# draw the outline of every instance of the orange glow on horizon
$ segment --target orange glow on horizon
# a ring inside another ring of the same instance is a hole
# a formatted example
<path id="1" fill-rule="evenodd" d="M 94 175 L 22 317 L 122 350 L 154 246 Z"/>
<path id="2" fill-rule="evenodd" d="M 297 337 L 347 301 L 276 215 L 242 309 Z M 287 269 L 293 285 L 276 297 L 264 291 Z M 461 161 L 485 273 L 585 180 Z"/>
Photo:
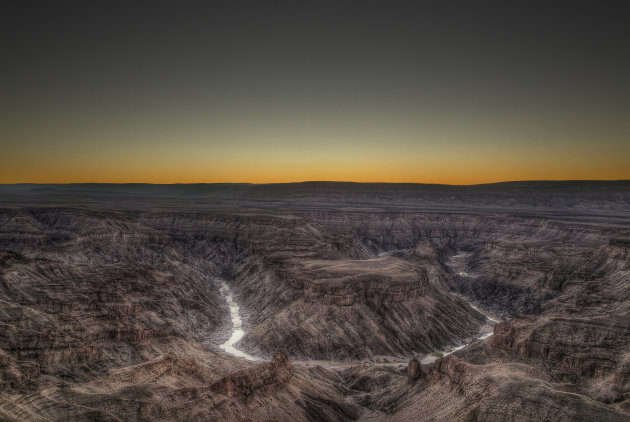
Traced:
<path id="1" fill-rule="evenodd" d="M 107 169 L 97 165 L 85 165 L 72 167 L 58 168 L 54 166 L 40 167 L 27 173 L 23 171 L 13 173 L 5 167 L 1 174 L 0 183 L 151 183 L 155 184 L 198 183 L 251 183 L 255 184 L 300 182 L 307 181 L 334 181 L 388 183 L 419 183 L 461 185 L 467 185 L 524 180 L 619 180 L 630 179 L 627 169 L 605 167 L 584 169 L 546 168 L 534 169 L 518 168 L 467 166 L 439 166 L 419 168 L 392 165 L 376 168 L 372 166 L 344 166 L 317 169 L 312 166 L 281 166 L 266 168 L 253 168 L 249 166 L 207 169 L 192 166 L 180 167 L 139 166 L 135 168 L 122 167 Z"/>
<path id="2" fill-rule="evenodd" d="M 438 134 L 425 138 L 437 140 L 433 142 L 407 135 L 388 141 L 385 134 L 357 134 L 342 139 L 302 134 L 301 143 L 295 143 L 298 132 L 282 137 L 269 135 L 257 139 L 252 135 L 208 141 L 211 135 L 190 136 L 191 141 L 174 143 L 168 138 L 123 139 L 114 144 L 106 138 L 97 138 L 88 143 L 70 140 L 66 144 L 56 141 L 38 148 L 20 146 L 5 149 L 0 159 L 0 183 L 151 183 L 160 184 L 183 183 L 283 183 L 307 181 L 333 181 L 411 183 L 426 183 L 466 185 L 522 180 L 615 180 L 630 179 L 630 167 L 627 162 L 630 151 L 630 145 L 618 142 L 614 148 L 588 142 L 549 141 L 500 143 L 471 134 L 445 137 Z"/>

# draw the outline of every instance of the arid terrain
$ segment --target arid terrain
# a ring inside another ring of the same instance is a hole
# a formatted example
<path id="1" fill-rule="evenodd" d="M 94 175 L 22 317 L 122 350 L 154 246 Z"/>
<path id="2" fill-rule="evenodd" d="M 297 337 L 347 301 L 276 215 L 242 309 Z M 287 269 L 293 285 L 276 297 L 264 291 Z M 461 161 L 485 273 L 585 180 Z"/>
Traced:
<path id="1" fill-rule="evenodd" d="M 396 184 L 309 183 L 258 185 L 0 185 L 0 421 L 353 421 L 630 421 L 630 182 L 579 182 L 520 182 L 471 186 Z"/>

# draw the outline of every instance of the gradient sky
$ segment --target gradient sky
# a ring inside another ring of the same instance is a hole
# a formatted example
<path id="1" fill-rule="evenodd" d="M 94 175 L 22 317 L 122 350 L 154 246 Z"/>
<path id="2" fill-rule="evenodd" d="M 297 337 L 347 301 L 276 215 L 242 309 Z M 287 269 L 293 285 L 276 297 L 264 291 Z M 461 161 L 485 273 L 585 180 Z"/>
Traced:
<path id="1" fill-rule="evenodd" d="M 252 182 L 256 183 L 319 180 L 452 183 L 463 184 L 529 179 L 630 179 L 630 15 L 611 3 L 590 1 L 590 5 L 544 1 L 334 2 L 228 2 L 44 2 L 14 1 L 0 9 L 1 58 L 0 74 L 0 183 L 27 182 Z"/>

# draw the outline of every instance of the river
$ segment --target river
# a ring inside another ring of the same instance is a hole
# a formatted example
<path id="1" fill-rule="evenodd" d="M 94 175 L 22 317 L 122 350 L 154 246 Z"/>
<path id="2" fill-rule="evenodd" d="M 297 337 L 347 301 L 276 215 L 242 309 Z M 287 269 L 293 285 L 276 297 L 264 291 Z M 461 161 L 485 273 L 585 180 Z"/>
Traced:
<path id="1" fill-rule="evenodd" d="M 220 291 L 222 296 L 224 297 L 229 307 L 232 325 L 232 333 L 229 339 L 224 343 L 218 346 L 226 352 L 234 356 L 244 358 L 253 361 L 259 361 L 264 359 L 249 354 L 236 348 L 235 345 L 241 340 L 245 333 L 242 326 L 243 324 L 239 305 L 235 302 L 233 293 L 225 281 L 221 281 Z"/>
<path id="2" fill-rule="evenodd" d="M 221 280 L 220 283 L 220 291 L 229 307 L 232 325 L 231 335 L 227 341 L 219 346 L 223 350 L 231 355 L 253 361 L 260 361 L 265 359 L 251 355 L 237 348 L 236 344 L 244 337 L 243 322 L 239 305 L 235 300 L 234 294 L 226 282 Z M 480 308 L 462 296 L 452 293 L 468 303 L 472 308 L 479 312 L 487 318 L 488 322 L 478 336 L 472 340 L 445 350 L 433 352 L 424 356 L 420 361 L 424 364 L 428 364 L 434 362 L 437 358 L 451 354 L 462 349 L 476 339 L 484 339 L 489 337 L 493 334 L 492 330 L 492 326 L 497 323 L 501 322 L 499 318 Z M 466 259 L 471 255 L 468 253 L 459 253 L 451 257 L 448 265 L 455 269 L 457 274 L 462 277 L 475 277 L 466 271 Z M 306 361 L 295 361 L 307 365 L 316 364 L 331 368 L 338 368 L 351 364 L 358 364 L 363 362 L 343 362 L 319 360 L 308 360 Z M 396 362 L 382 363 L 384 365 L 397 365 L 403 363 L 401 360 Z"/>

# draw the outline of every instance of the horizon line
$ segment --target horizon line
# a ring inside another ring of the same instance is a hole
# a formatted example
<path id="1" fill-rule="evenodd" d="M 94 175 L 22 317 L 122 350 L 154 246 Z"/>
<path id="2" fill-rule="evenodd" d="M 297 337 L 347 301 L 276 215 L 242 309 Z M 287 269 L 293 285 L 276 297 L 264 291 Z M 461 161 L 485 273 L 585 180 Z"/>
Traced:
<path id="1" fill-rule="evenodd" d="M 149 185 L 164 186 L 187 185 L 251 185 L 255 186 L 270 185 L 283 185 L 294 184 L 317 183 L 333 183 L 362 184 L 366 185 L 371 184 L 406 185 L 429 185 L 452 186 L 475 186 L 514 183 L 533 183 L 556 182 L 630 182 L 630 178 L 626 179 L 532 179 L 508 180 L 493 182 L 462 184 L 430 182 L 395 182 L 377 181 L 363 182 L 347 180 L 307 180 L 287 182 L 181 182 L 164 183 L 146 182 L 9 182 L 11 183 L 0 182 L 1 186 L 22 185 Z"/>

